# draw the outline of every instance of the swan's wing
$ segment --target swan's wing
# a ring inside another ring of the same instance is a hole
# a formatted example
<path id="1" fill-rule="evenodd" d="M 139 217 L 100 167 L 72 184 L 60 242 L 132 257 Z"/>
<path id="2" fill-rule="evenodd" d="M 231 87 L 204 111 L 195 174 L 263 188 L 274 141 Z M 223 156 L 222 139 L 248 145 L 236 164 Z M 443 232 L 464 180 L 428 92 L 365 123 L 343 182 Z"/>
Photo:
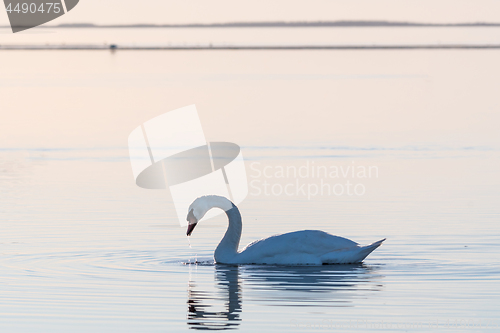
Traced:
<path id="1" fill-rule="evenodd" d="M 358 247 L 357 243 L 343 237 L 335 236 L 319 230 L 304 230 L 278 235 L 272 236 L 268 238 L 259 240 L 248 245 L 238 256 L 240 261 L 246 263 L 300 263 L 304 262 L 321 264 L 320 257 L 328 253 L 353 249 Z"/>

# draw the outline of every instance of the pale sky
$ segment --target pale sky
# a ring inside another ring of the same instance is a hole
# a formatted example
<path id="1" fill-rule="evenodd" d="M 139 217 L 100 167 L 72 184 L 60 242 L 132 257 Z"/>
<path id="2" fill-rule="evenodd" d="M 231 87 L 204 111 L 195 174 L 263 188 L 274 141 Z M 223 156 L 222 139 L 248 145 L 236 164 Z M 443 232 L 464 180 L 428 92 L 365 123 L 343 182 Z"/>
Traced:
<path id="1" fill-rule="evenodd" d="M 388 20 L 430 22 L 500 22 L 500 1 L 496 0 L 406 0 L 320 0 L 298 1 L 272 0 L 185 0 L 181 1 L 163 0 L 136 1 L 128 0 L 82 0 L 72 11 L 56 20 L 52 24 L 83 22 L 100 24 L 163 23 L 170 23 L 256 21 L 337 20 Z M 0 12 L 0 25 L 8 25 L 8 20 L 5 10 Z"/>

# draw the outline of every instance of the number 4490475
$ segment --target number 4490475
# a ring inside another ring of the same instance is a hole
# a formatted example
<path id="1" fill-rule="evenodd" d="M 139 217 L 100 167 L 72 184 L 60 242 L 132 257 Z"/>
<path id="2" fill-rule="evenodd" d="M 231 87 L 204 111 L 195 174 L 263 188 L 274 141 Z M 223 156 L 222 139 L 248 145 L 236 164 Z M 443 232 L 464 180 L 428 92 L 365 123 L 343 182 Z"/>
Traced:
<path id="1" fill-rule="evenodd" d="M 12 3 L 9 3 L 6 9 L 8 13 L 16 12 L 19 13 L 45 13 L 43 12 L 50 13 L 51 11 L 54 13 L 60 13 L 61 10 L 60 3 L 42 3 L 37 7 L 37 3 L 17 3 L 13 9 L 12 7 Z"/>

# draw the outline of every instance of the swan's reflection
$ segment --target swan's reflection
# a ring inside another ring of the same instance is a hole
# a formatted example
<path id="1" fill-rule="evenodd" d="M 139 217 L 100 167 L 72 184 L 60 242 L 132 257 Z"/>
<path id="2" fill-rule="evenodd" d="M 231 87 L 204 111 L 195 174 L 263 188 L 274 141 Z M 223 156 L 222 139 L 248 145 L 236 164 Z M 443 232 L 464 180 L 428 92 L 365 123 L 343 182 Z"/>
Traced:
<path id="1" fill-rule="evenodd" d="M 215 265 L 216 277 L 216 286 L 219 295 L 211 295 L 207 292 L 195 290 L 195 284 L 190 281 L 188 292 L 188 325 L 194 329 L 219 330 L 236 328 L 241 320 L 239 314 L 241 311 L 241 291 L 239 279 L 239 270 L 238 266 L 220 265 Z M 225 300 L 225 311 L 210 311 L 211 305 L 214 301 L 220 301 Z"/>
<path id="2" fill-rule="evenodd" d="M 371 293 L 381 290 L 383 286 L 381 282 L 382 276 L 377 273 L 377 267 L 362 264 L 351 265 L 299 266 L 294 267 L 268 266 L 239 266 L 215 265 L 216 281 L 215 286 L 217 290 L 216 294 L 204 291 L 195 290 L 195 284 L 190 282 L 188 292 L 188 325 L 193 329 L 219 330 L 236 328 L 241 322 L 240 313 L 242 309 L 241 286 L 243 282 L 247 302 L 278 306 L 321 306 L 338 307 L 353 306 L 353 299 L 361 297 L 368 297 Z M 212 311 L 213 305 L 224 301 L 225 311 Z"/>
<path id="3" fill-rule="evenodd" d="M 368 297 L 371 293 L 381 290 L 383 286 L 381 282 L 382 276 L 377 273 L 377 267 L 363 264 L 348 265 L 299 266 L 292 267 L 278 266 L 245 266 L 243 273 L 245 280 L 245 288 L 252 290 L 248 298 L 267 305 L 288 306 L 321 306 L 338 307 L 353 306 L 352 299 L 359 297 Z"/>

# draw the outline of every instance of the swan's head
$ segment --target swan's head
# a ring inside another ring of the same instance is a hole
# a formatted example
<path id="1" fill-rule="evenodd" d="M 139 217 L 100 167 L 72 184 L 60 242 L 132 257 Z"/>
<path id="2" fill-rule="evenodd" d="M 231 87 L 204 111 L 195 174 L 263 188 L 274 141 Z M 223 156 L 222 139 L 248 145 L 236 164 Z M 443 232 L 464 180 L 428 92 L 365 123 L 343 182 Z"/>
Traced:
<path id="1" fill-rule="evenodd" d="M 188 211 L 187 219 L 188 223 L 187 236 L 190 236 L 197 224 L 205 215 L 209 209 L 210 209 L 214 206 L 209 204 L 209 196 L 202 196 L 193 201 L 193 203 L 189 206 Z"/>
<path id="2" fill-rule="evenodd" d="M 211 208 L 216 207 L 220 208 L 226 211 L 232 208 L 232 204 L 229 200 L 224 197 L 211 195 L 200 197 L 193 201 L 193 203 L 189 206 L 188 211 L 187 219 L 188 223 L 187 236 L 190 236 L 192 232 L 197 224 L 205 215 Z"/>
<path id="3" fill-rule="evenodd" d="M 194 212 L 194 209 L 190 207 L 189 210 L 189 212 L 187 218 L 188 223 L 187 236 L 190 236 L 192 232 L 197 224 L 199 220 L 196 216 Z"/>

